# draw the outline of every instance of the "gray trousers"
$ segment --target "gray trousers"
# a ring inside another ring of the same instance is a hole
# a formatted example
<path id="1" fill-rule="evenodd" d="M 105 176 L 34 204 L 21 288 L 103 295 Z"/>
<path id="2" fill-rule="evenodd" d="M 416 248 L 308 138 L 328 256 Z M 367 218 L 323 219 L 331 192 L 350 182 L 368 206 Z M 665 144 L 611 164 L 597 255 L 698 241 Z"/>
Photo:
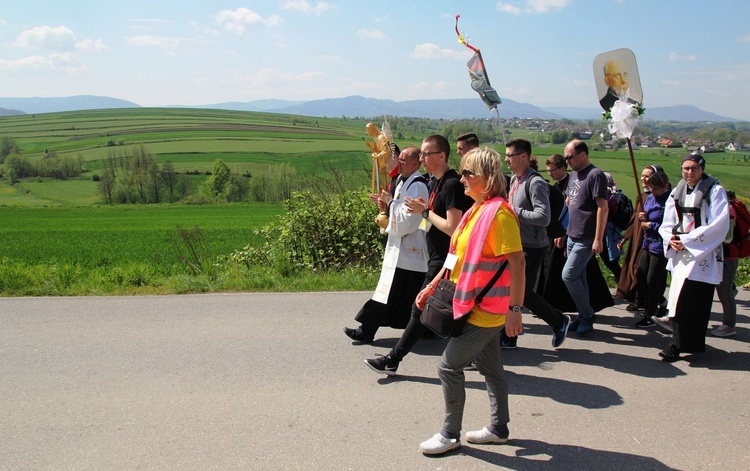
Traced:
<path id="1" fill-rule="evenodd" d="M 724 260 L 722 283 L 717 286 L 716 291 L 720 302 L 723 308 L 723 324 L 728 326 L 734 328 L 736 324 L 736 313 L 737 311 L 735 298 L 738 292 L 735 285 L 735 281 L 739 260 L 737 259 Z"/>
<path id="2" fill-rule="evenodd" d="M 467 323 L 461 335 L 450 339 L 443 353 L 438 369 L 438 374 L 441 381 L 445 404 L 445 418 L 442 432 L 449 436 L 458 438 L 461 432 L 464 407 L 466 397 L 465 388 L 465 378 L 463 368 L 469 365 L 472 360 L 476 360 L 477 369 L 485 378 L 490 404 L 492 425 L 503 425 L 509 423 L 508 390 L 502 362 L 499 337 L 502 327 L 490 328 L 482 328 Z"/>

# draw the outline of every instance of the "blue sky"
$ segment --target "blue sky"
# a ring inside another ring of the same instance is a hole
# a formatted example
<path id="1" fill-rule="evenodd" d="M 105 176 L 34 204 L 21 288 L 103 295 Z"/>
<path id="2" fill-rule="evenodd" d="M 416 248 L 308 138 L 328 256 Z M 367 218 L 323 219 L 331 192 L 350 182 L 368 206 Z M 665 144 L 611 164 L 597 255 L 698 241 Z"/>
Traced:
<path id="1" fill-rule="evenodd" d="M 750 120 L 750 3 L 742 1 L 644 0 L 373 1 L 335 0 L 196 1 L 192 0 L 50 1 L 22 0 L 0 4 L 0 97 L 103 95 L 129 100 L 144 106 L 192 105 L 265 99 L 308 100 L 356 95 L 395 100 L 478 97 L 469 86 L 465 63 L 472 53 L 458 42 L 454 30 L 455 14 L 461 14 L 459 27 L 471 44 L 481 49 L 491 81 L 502 97 L 539 106 L 599 107 L 591 64 L 598 53 L 625 47 L 635 52 L 646 107 L 688 104 L 728 117 Z"/>

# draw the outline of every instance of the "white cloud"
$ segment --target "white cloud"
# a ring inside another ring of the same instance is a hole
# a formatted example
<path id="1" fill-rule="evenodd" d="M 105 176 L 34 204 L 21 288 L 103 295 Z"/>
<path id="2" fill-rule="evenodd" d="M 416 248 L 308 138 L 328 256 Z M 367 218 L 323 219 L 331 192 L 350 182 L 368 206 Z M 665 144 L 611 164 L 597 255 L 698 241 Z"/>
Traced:
<path id="1" fill-rule="evenodd" d="M 466 52 L 453 49 L 442 49 L 434 43 L 424 43 L 416 46 L 411 56 L 412 58 L 419 59 L 432 59 L 441 58 L 464 59 L 468 58 Z"/>
<path id="2" fill-rule="evenodd" d="M 705 89 L 704 92 L 711 95 L 723 97 L 727 97 L 731 96 L 731 94 L 724 90 Z"/>
<path id="3" fill-rule="evenodd" d="M 75 49 L 81 52 L 99 52 L 109 50 L 109 47 L 100 39 L 93 40 L 91 39 L 84 39 L 84 40 L 77 42 L 75 46 Z"/>
<path id="4" fill-rule="evenodd" d="M 496 6 L 496 10 L 516 15 L 521 13 L 521 8 L 515 5 L 514 5 L 507 3 L 502 2 L 498 2 Z"/>
<path id="5" fill-rule="evenodd" d="M 681 84 L 681 82 L 673 80 L 663 79 L 661 81 L 662 84 L 670 86 L 680 86 Z"/>
<path id="6" fill-rule="evenodd" d="M 671 52 L 668 57 L 668 60 L 672 62 L 692 62 L 697 60 L 696 56 L 691 54 L 681 55 L 677 53 L 673 52 Z"/>
<path id="7" fill-rule="evenodd" d="M 379 30 L 363 29 L 359 29 L 356 33 L 358 37 L 368 39 L 376 39 L 378 40 L 387 39 L 387 36 L 383 32 Z"/>
<path id="8" fill-rule="evenodd" d="M 529 8 L 528 9 L 535 13 L 546 13 L 553 10 L 561 10 L 574 1 L 572 0 L 528 0 L 527 3 Z"/>
<path id="9" fill-rule="evenodd" d="M 233 32 L 239 35 L 243 35 L 248 27 L 264 26 L 269 27 L 277 26 L 283 23 L 283 19 L 276 15 L 272 15 L 265 18 L 258 14 L 246 8 L 242 7 L 235 10 L 223 10 L 216 14 L 216 21 L 227 31 Z"/>
<path id="10" fill-rule="evenodd" d="M 78 57 L 70 53 L 55 53 L 48 56 L 31 56 L 14 60 L 0 60 L 0 70 L 18 71 L 26 69 L 49 70 L 56 70 L 63 71 L 71 75 L 74 75 L 87 69 L 82 64 Z"/>
<path id="11" fill-rule="evenodd" d="M 40 26 L 21 32 L 15 42 L 16 46 L 28 48 L 38 48 L 50 50 L 61 51 L 73 50 L 77 41 L 76 37 L 72 30 L 63 25 L 56 27 Z"/>
<path id="12" fill-rule="evenodd" d="M 740 41 L 750 43 L 750 34 L 748 34 L 741 37 L 740 36 Z M 0 20 L 0 25 L 1 23 L 1 18 Z"/>
<path id="13" fill-rule="evenodd" d="M 288 0 L 283 2 L 281 8 L 287 10 L 294 10 L 309 14 L 314 14 L 319 16 L 323 13 L 334 8 L 330 4 L 323 2 L 318 2 L 313 6 L 306 0 Z"/>
<path id="14" fill-rule="evenodd" d="M 284 73 L 271 68 L 264 68 L 259 70 L 254 74 L 245 74 L 238 72 L 232 74 L 232 82 L 251 87 L 261 87 L 270 86 L 273 88 L 281 83 L 288 84 L 292 84 L 309 83 L 318 81 L 322 81 L 325 77 L 323 73 L 318 71 L 309 71 L 297 73 Z"/>
<path id="15" fill-rule="evenodd" d="M 523 13 L 547 13 L 553 11 L 557 11 L 561 10 L 570 4 L 574 0 L 526 0 L 520 4 L 519 3 L 497 2 L 496 6 L 496 10 L 516 15 Z"/>
<path id="16" fill-rule="evenodd" d="M 150 35 L 144 35 L 142 36 L 137 36 L 126 38 L 126 42 L 129 44 L 142 47 L 155 47 L 161 49 L 166 53 L 170 55 L 175 55 L 181 44 L 183 43 L 184 39 L 176 37 L 170 37 Z"/>

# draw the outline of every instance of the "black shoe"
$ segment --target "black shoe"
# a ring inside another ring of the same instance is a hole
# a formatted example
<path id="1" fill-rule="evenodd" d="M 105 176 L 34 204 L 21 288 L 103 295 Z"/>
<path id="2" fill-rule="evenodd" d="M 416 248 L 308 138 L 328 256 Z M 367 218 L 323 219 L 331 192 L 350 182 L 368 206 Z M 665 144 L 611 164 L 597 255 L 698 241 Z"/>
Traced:
<path id="1" fill-rule="evenodd" d="M 510 350 L 517 349 L 517 337 L 507 337 L 501 339 L 501 349 L 506 349 Z"/>
<path id="2" fill-rule="evenodd" d="M 385 374 L 386 375 L 391 376 L 395 375 L 398 367 L 399 362 L 394 359 L 391 355 L 386 355 L 378 358 L 365 360 L 365 364 L 372 370 L 377 373 Z"/>
<path id="3" fill-rule="evenodd" d="M 626 307 L 626 311 L 632 312 L 645 311 L 646 307 L 645 305 L 635 304 L 637 303 L 631 303 Z"/>
<path id="4" fill-rule="evenodd" d="M 563 314 L 565 320 L 564 320 L 563 324 L 560 329 L 553 329 L 552 346 L 556 348 L 560 347 L 564 342 L 566 338 L 568 330 L 571 324 L 571 319 L 569 315 Z"/>
<path id="5" fill-rule="evenodd" d="M 351 339 L 356 342 L 364 344 L 372 343 L 372 339 L 368 339 L 361 330 L 361 328 L 353 329 L 345 327 L 343 330 L 346 335 Z"/>
<path id="6" fill-rule="evenodd" d="M 655 326 L 656 324 L 652 319 L 651 317 L 645 317 L 639 321 L 635 324 L 636 327 L 643 328 L 650 328 Z"/>
<path id="7" fill-rule="evenodd" d="M 675 345 L 670 343 L 663 351 L 659 352 L 659 356 L 663 359 L 661 360 L 670 363 L 678 361 L 680 359 L 679 355 L 680 351 Z"/>

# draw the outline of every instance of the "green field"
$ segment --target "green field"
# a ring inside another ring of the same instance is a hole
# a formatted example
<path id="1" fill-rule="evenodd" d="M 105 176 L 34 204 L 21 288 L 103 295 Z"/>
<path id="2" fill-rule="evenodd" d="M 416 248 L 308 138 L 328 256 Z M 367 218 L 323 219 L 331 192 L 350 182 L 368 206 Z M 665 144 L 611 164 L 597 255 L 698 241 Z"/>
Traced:
<path id="1" fill-rule="evenodd" d="M 178 226 L 188 229 L 200 227 L 204 233 L 213 257 L 241 249 L 254 239 L 253 230 L 273 221 L 284 209 L 279 205 L 263 204 L 237 205 L 137 205 L 77 207 L 42 207 L 33 209 L 10 207 L 0 208 L 2 223 L 0 250 L 2 257 L 31 263 L 70 262 L 89 267 L 128 262 L 157 263 L 169 268 L 178 263 L 170 242 Z"/>
<path id="2" fill-rule="evenodd" d="M 200 184 L 217 159 L 223 159 L 234 173 L 272 176 L 284 166 L 292 168 L 298 181 L 307 183 L 335 171 L 349 172 L 362 187 L 369 186 L 371 161 L 364 142 L 366 121 L 216 110 L 139 108 L 0 117 L 0 137 L 12 137 L 29 160 L 42 159 L 46 152 L 83 158 L 85 173 L 79 178 L 64 180 L 29 178 L 12 185 L 0 180 L 0 295 L 79 294 L 108 294 L 138 292 L 188 292 L 212 290 L 257 290 L 320 289 L 322 278 L 326 289 L 370 289 L 376 280 L 376 273 L 298 275 L 295 280 L 277 276 L 269 266 L 260 269 L 196 276 L 190 272 L 184 261 L 184 242 L 177 237 L 177 227 L 202 230 L 202 258 L 208 260 L 237 251 L 254 241 L 253 230 L 266 225 L 284 211 L 281 205 L 265 204 L 185 205 L 173 204 L 104 206 L 92 177 L 102 171 L 102 162 L 112 154 L 120 155 L 135 146 L 144 145 L 160 164 L 170 160 L 178 173 L 188 173 L 194 187 Z M 707 171 L 747 201 L 750 197 L 750 166 L 740 154 L 726 153 L 706 154 Z M 637 192 L 628 151 L 591 151 L 592 163 L 612 173 L 619 186 L 633 198 Z M 651 163 L 662 164 L 674 183 L 680 178 L 679 166 L 684 149 L 635 149 L 636 171 Z M 421 130 L 401 129 L 410 139 L 396 140 L 400 146 L 419 145 L 422 135 L 440 131 L 438 121 Z M 547 156 L 563 152 L 563 145 L 545 145 L 534 148 L 542 172 Z M 512 136 L 534 139 L 534 133 L 514 128 Z M 749 276 L 743 260 L 741 278 Z M 502 153 L 502 145 L 494 145 Z"/>

